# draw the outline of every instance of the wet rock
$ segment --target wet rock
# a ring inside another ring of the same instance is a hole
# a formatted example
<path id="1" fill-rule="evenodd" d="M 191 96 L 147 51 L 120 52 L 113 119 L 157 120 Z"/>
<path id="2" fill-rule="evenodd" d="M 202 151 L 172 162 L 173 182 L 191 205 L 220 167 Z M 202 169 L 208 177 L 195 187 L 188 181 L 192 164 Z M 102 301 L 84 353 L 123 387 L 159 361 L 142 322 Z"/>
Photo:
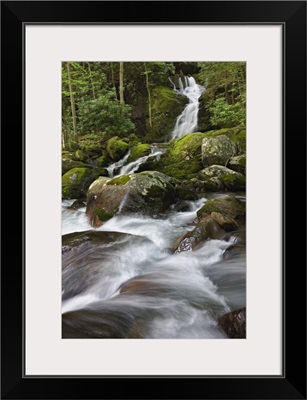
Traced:
<path id="1" fill-rule="evenodd" d="M 62 236 L 62 297 L 64 301 L 69 298 L 85 292 L 86 290 L 97 282 L 101 273 L 106 265 L 113 265 L 120 256 L 121 252 L 133 244 L 133 246 L 140 246 L 147 243 L 152 243 L 147 239 L 139 236 L 116 232 L 92 231 L 86 231 L 84 232 L 75 232 Z"/>
<path id="2" fill-rule="evenodd" d="M 237 231 L 231 233 L 231 234 L 225 239 L 231 243 L 236 244 L 246 245 L 246 230 L 244 229 Z"/>
<path id="3" fill-rule="evenodd" d="M 230 312 L 219 317 L 218 321 L 218 325 L 222 328 L 229 338 L 246 338 L 246 307 Z"/>
<path id="4" fill-rule="evenodd" d="M 156 171 L 147 171 L 139 173 L 124 175 L 110 179 L 104 178 L 100 178 L 91 185 L 88 192 L 86 214 L 92 226 L 100 226 L 105 221 L 109 219 L 116 214 L 142 213 L 144 215 L 153 215 L 164 211 L 173 203 L 176 198 L 176 193 L 172 178 Z"/>
<path id="5" fill-rule="evenodd" d="M 224 259 L 228 259 L 238 255 L 245 255 L 246 251 L 246 249 L 245 245 L 239 244 L 234 244 L 229 247 L 224 251 L 223 256 Z"/>
<path id="6" fill-rule="evenodd" d="M 68 207 L 68 209 L 72 209 L 77 210 L 86 206 L 86 205 L 83 201 L 79 200 L 75 200 L 71 205 L 71 206 Z"/>
<path id="7" fill-rule="evenodd" d="M 212 212 L 211 214 L 211 218 L 217 222 L 221 227 L 223 229 L 226 231 L 230 231 L 234 230 L 238 228 L 238 224 L 234 219 L 221 214 L 221 213 L 216 212 Z"/>
<path id="8" fill-rule="evenodd" d="M 205 216 L 201 221 L 199 221 L 195 229 L 185 234 L 177 239 L 174 244 L 173 249 L 175 253 L 190 251 L 196 249 L 198 245 L 203 243 L 208 239 L 221 239 L 225 237 L 225 232 L 216 221 L 209 216 Z"/>

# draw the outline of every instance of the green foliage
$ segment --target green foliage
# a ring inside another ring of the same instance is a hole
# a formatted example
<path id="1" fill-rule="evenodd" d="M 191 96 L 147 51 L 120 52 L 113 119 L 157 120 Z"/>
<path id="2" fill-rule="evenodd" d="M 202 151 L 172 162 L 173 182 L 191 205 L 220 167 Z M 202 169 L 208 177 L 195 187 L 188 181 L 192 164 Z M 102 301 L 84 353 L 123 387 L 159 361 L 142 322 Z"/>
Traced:
<path id="1" fill-rule="evenodd" d="M 211 122 L 209 128 L 213 128 L 234 127 L 238 125 L 245 125 L 246 121 L 246 63 L 242 62 L 203 62 L 198 64 L 200 68 L 198 75 L 198 79 L 201 84 L 205 85 L 206 90 L 202 97 L 205 109 L 204 113 L 206 116 L 205 123 Z"/>
<path id="2" fill-rule="evenodd" d="M 116 100 L 114 92 L 110 90 L 96 99 L 90 100 L 83 102 L 79 105 L 79 128 L 81 133 L 96 133 L 99 135 L 111 136 L 115 134 L 121 136 L 129 133 L 134 129 L 134 125 L 130 119 L 131 107 L 127 104 L 122 105 Z"/>
<path id="3" fill-rule="evenodd" d="M 224 127 L 228 128 L 246 124 L 245 123 L 246 115 L 245 95 L 241 94 L 238 98 L 237 102 L 233 105 L 228 103 L 224 98 L 218 98 L 214 101 L 209 104 L 208 109 L 211 114 L 210 121 L 212 125 L 220 128 Z"/>

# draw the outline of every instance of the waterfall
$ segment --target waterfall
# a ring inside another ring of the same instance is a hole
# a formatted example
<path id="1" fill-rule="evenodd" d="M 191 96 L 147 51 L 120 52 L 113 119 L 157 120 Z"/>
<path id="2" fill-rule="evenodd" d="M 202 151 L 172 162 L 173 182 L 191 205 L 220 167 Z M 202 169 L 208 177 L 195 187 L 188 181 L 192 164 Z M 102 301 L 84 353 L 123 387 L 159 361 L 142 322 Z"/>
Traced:
<path id="1" fill-rule="evenodd" d="M 181 78 L 179 78 L 179 91 L 174 84 L 174 90 L 179 93 L 185 96 L 189 99 L 189 103 L 185 107 L 182 113 L 178 117 L 176 121 L 175 126 L 171 134 L 172 139 L 180 138 L 189 133 L 196 132 L 198 119 L 197 121 L 199 106 L 199 98 L 206 88 L 196 83 L 195 79 L 192 77 L 184 77 L 184 85 Z"/>
<path id="2" fill-rule="evenodd" d="M 130 155 L 130 149 L 125 156 L 123 158 L 116 162 L 110 165 L 110 166 L 106 168 L 108 172 L 109 176 L 109 177 L 113 178 L 114 176 L 114 171 L 115 171 L 122 167 L 127 161 Z"/>
<path id="3" fill-rule="evenodd" d="M 149 155 L 143 156 L 138 159 L 127 164 L 127 161 L 130 155 L 130 150 L 122 159 L 115 163 L 110 165 L 107 169 L 110 178 L 111 177 L 112 178 L 116 176 L 119 176 L 136 172 L 140 166 L 141 165 L 146 162 L 149 158 L 155 158 L 155 160 L 158 160 L 161 155 L 162 155 L 164 151 L 160 149 L 159 149 L 157 145 L 152 145 L 151 151 Z M 118 173 L 115 172 L 117 171 Z"/>

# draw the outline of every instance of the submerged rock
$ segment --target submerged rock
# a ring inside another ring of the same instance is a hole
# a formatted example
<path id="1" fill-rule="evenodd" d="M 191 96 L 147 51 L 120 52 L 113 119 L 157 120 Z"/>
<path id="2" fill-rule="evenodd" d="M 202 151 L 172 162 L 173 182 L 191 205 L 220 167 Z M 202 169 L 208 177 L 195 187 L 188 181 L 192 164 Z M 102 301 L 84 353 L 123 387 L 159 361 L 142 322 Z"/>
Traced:
<path id="1" fill-rule="evenodd" d="M 227 335 L 230 338 L 246 338 L 246 307 L 230 312 L 219 317 L 218 322 L 219 325 Z"/>
<path id="2" fill-rule="evenodd" d="M 224 251 L 223 256 L 223 258 L 226 259 L 232 258 L 232 257 L 240 255 L 245 255 L 246 251 L 246 246 L 241 244 L 235 244 L 230 246 Z"/>
<path id="3" fill-rule="evenodd" d="M 68 207 L 68 209 L 72 209 L 77 210 L 86 206 L 86 205 L 83 201 L 79 200 L 75 200 L 71 205 L 71 206 Z"/>
<path id="4" fill-rule="evenodd" d="M 86 214 L 92 226 L 99 226 L 105 221 L 109 219 L 116 214 L 142 213 L 144 215 L 153 215 L 164 211 L 174 202 L 176 195 L 173 179 L 163 174 L 156 171 L 147 171 L 136 174 L 132 174 L 124 175 L 110 179 L 101 177 L 90 186 L 88 193 Z"/>
<path id="5" fill-rule="evenodd" d="M 97 231 L 86 231 L 84 232 L 75 232 L 62 236 L 62 298 L 64 300 L 82 293 L 92 286 L 99 283 L 99 278 L 104 268 L 114 264 L 119 258 L 124 251 L 132 246 L 140 246 L 144 244 L 151 243 L 149 239 L 135 235 L 125 233 Z"/>

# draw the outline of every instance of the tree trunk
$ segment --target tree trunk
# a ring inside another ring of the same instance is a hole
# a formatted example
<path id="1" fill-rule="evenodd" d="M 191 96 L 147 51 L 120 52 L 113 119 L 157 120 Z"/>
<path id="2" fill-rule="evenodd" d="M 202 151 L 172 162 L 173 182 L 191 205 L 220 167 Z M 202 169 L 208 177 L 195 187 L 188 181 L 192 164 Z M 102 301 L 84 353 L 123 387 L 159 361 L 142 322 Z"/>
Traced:
<path id="1" fill-rule="evenodd" d="M 70 66 L 68 61 L 67 64 L 67 68 L 69 87 L 71 104 L 72 118 L 73 124 L 74 138 L 75 142 L 78 142 L 77 128 L 76 117 L 76 112 L 75 101 L 73 91 L 73 89 L 71 77 L 71 71 Z"/>
<path id="2" fill-rule="evenodd" d="M 146 62 L 144 62 L 145 75 L 146 79 L 146 85 L 148 96 L 148 103 L 149 121 L 149 125 L 151 129 L 152 127 L 152 110 L 151 95 L 149 83 L 148 73 L 149 74 L 146 67 Z"/>
<path id="3" fill-rule="evenodd" d="M 111 75 L 112 83 L 116 97 L 117 100 L 117 94 L 115 82 L 114 73 L 113 62 L 111 62 Z"/>
<path id="4" fill-rule="evenodd" d="M 123 83 L 124 77 L 124 67 L 123 62 L 120 62 L 119 77 L 119 88 L 120 100 L 120 104 L 123 105 L 124 103 L 124 87 Z"/>
<path id="5" fill-rule="evenodd" d="M 92 88 L 93 98 L 96 99 L 95 91 L 92 78 L 90 63 L 87 63 L 88 65 L 90 79 Z"/>

